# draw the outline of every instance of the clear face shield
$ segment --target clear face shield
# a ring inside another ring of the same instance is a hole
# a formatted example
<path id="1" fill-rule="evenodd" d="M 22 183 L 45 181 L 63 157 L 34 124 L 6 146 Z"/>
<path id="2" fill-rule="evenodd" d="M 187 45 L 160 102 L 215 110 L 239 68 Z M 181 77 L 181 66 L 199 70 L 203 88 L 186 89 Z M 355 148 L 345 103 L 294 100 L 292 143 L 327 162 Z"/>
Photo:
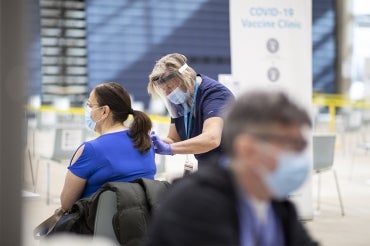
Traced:
<path id="1" fill-rule="evenodd" d="M 177 79 L 188 66 L 187 64 L 184 64 L 179 70 L 171 73 L 157 80 L 154 84 L 154 88 L 157 93 L 160 97 L 164 103 L 169 113 L 172 118 L 176 118 L 180 117 L 184 115 L 184 109 L 188 110 L 187 106 L 189 95 L 189 91 L 185 91 L 181 87 L 180 81 Z"/>

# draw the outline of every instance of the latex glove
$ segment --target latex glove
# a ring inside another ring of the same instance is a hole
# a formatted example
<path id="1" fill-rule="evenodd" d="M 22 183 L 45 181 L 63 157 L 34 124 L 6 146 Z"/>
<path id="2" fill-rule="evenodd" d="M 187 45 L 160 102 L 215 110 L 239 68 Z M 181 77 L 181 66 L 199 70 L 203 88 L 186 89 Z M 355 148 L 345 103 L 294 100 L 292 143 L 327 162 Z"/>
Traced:
<path id="1" fill-rule="evenodd" d="M 167 143 L 162 140 L 161 140 L 159 136 L 154 133 L 156 132 L 151 132 L 151 139 L 153 143 L 155 151 L 157 154 L 168 155 L 173 155 L 172 149 L 170 144 Z"/>

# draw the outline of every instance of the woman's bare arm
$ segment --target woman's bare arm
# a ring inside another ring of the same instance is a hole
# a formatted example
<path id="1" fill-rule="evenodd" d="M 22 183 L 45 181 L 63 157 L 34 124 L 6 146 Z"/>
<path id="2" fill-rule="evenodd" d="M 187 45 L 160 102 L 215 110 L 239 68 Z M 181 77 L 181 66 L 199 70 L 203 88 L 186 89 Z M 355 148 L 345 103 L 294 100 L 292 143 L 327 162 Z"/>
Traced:
<path id="1" fill-rule="evenodd" d="M 74 203 L 80 198 L 86 184 L 86 179 L 83 179 L 75 175 L 70 171 L 68 170 L 67 174 L 66 175 L 63 189 L 60 196 L 61 204 L 63 210 L 65 211 L 69 211 Z M 72 160 L 71 165 L 73 165 L 80 156 L 83 151 L 84 147 L 84 145 L 82 145 L 76 152 Z"/>

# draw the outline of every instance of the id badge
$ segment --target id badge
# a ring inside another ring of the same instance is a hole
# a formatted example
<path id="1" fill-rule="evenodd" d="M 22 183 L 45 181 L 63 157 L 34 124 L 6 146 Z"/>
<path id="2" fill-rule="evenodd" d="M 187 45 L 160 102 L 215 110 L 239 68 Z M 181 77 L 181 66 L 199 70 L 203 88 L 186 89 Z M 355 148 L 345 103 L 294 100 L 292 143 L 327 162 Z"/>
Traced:
<path id="1" fill-rule="evenodd" d="M 185 176 L 193 172 L 193 164 L 189 162 L 186 162 L 184 165 L 184 176 Z"/>

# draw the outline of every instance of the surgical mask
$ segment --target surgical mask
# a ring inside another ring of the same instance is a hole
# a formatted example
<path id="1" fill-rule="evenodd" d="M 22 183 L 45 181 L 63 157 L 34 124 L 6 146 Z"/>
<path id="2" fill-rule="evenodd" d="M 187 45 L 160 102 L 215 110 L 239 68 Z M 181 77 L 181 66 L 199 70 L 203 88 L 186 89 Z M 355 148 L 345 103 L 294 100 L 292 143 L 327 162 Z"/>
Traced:
<path id="1" fill-rule="evenodd" d="M 94 122 L 91 116 L 91 114 L 93 110 L 88 106 L 86 106 L 85 109 L 85 122 L 87 126 L 90 130 L 95 131 L 96 123 L 97 122 Z M 100 107 L 96 109 L 102 108 Z M 94 110 L 96 110 L 95 108 Z"/>
<path id="2" fill-rule="evenodd" d="M 187 100 L 189 97 L 189 92 L 183 92 L 178 86 L 176 89 L 171 92 L 171 93 L 167 95 L 168 100 L 174 104 L 184 104 Z"/>
<path id="3" fill-rule="evenodd" d="M 285 152 L 278 156 L 276 169 L 272 172 L 264 175 L 264 179 L 265 183 L 273 195 L 274 198 L 278 199 L 282 199 L 286 198 L 292 192 L 297 189 L 302 185 L 306 178 L 309 172 L 309 159 L 307 155 L 303 153 Z"/>

